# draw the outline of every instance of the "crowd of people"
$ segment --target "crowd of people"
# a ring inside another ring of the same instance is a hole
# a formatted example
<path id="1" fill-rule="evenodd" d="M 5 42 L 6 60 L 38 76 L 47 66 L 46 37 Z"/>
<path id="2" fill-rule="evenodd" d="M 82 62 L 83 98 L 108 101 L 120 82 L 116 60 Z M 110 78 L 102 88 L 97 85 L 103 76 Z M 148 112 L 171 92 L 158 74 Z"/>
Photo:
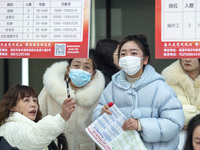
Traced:
<path id="1" fill-rule="evenodd" d="M 112 114 L 109 110 L 109 102 L 114 103 L 124 115 L 128 118 L 122 126 L 123 131 L 136 130 L 139 134 L 147 150 L 194 150 L 198 149 L 200 141 L 200 117 L 199 113 L 200 107 L 200 60 L 196 58 L 185 58 L 179 59 L 166 68 L 164 68 L 160 75 L 150 63 L 150 55 L 151 53 L 146 36 L 138 33 L 138 35 L 128 35 L 119 42 L 111 39 L 103 39 L 97 42 L 96 48 L 89 51 L 89 58 L 75 58 L 60 62 L 56 62 L 47 68 L 43 76 L 43 81 L 44 87 L 38 95 L 33 87 L 17 84 L 8 89 L 0 103 L 0 134 L 14 149 L 31 150 L 95 150 L 100 149 L 92 139 L 88 135 L 85 130 L 89 125 L 104 113 Z"/>

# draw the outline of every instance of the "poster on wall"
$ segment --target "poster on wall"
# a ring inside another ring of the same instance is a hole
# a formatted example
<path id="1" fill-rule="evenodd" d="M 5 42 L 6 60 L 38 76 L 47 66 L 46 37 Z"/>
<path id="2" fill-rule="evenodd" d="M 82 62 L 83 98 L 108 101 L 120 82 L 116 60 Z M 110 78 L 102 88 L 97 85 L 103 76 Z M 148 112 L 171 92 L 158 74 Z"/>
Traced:
<path id="1" fill-rule="evenodd" d="M 0 1 L 0 58 L 84 58 L 88 57 L 89 41 L 90 2 L 90 0 L 23 0 L 8 0 L 6 1 Z"/>
<path id="2" fill-rule="evenodd" d="M 200 1 L 198 0 L 155 0 L 155 57 L 156 59 L 171 58 L 169 59 L 178 58 L 200 58 Z"/>

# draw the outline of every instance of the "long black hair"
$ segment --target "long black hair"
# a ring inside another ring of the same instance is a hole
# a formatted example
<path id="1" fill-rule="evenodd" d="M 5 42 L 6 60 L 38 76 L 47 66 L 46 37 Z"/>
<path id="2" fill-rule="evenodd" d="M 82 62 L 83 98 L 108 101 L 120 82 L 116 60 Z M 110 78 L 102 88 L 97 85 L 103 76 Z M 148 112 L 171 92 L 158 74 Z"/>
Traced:
<path id="1" fill-rule="evenodd" d="M 187 130 L 187 137 L 185 145 L 184 150 L 193 150 L 193 143 L 192 145 L 193 133 L 194 131 L 197 126 L 200 126 L 200 114 L 197 115 L 191 119 L 187 127 L 188 127 Z"/>
<path id="2" fill-rule="evenodd" d="M 104 55 L 107 56 L 109 61 L 112 62 L 113 62 L 113 55 L 119 44 L 120 43 L 116 40 L 112 39 L 102 39 L 98 41 L 95 48 L 95 51 Z"/>
<path id="3" fill-rule="evenodd" d="M 51 150 L 68 150 L 68 143 L 66 138 L 64 134 L 65 133 L 61 133 L 57 138 L 57 142 L 58 142 L 56 145 L 55 141 L 53 141 L 48 145 L 48 149 Z"/>

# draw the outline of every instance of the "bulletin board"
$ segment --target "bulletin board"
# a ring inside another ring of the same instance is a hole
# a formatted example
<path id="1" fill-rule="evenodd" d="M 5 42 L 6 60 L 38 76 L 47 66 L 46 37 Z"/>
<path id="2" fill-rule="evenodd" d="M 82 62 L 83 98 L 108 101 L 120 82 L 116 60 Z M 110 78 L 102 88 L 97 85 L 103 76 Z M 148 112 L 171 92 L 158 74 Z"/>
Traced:
<path id="1" fill-rule="evenodd" d="M 0 58 L 84 58 L 88 57 L 89 45 L 90 4 L 90 0 L 23 0 L 8 0 L 6 1 L 0 1 Z"/>
<path id="2" fill-rule="evenodd" d="M 155 58 L 157 59 L 170 58 L 200 58 L 200 1 L 198 0 L 156 0 L 155 3 Z"/>

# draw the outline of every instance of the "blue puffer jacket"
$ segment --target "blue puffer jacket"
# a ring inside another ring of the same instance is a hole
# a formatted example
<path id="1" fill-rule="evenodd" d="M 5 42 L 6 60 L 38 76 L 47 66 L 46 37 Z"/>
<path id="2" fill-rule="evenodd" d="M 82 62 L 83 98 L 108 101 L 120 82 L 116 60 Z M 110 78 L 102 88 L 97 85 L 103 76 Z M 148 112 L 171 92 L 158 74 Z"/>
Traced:
<path id="1" fill-rule="evenodd" d="M 140 79 L 131 86 L 126 80 L 126 76 L 124 71 L 122 70 L 112 76 L 112 80 L 106 88 L 100 98 L 98 106 L 95 109 L 93 113 L 93 121 L 101 115 L 102 107 L 112 101 L 121 111 L 127 118 L 131 118 L 139 119 L 143 130 L 139 132 L 144 143 L 148 150 L 174 150 L 178 149 L 179 137 L 179 133 L 182 128 L 184 124 L 184 115 L 183 111 L 182 106 L 175 93 L 169 85 L 165 82 L 163 77 L 155 71 L 153 67 L 149 65 L 146 65 L 143 73 Z"/>

